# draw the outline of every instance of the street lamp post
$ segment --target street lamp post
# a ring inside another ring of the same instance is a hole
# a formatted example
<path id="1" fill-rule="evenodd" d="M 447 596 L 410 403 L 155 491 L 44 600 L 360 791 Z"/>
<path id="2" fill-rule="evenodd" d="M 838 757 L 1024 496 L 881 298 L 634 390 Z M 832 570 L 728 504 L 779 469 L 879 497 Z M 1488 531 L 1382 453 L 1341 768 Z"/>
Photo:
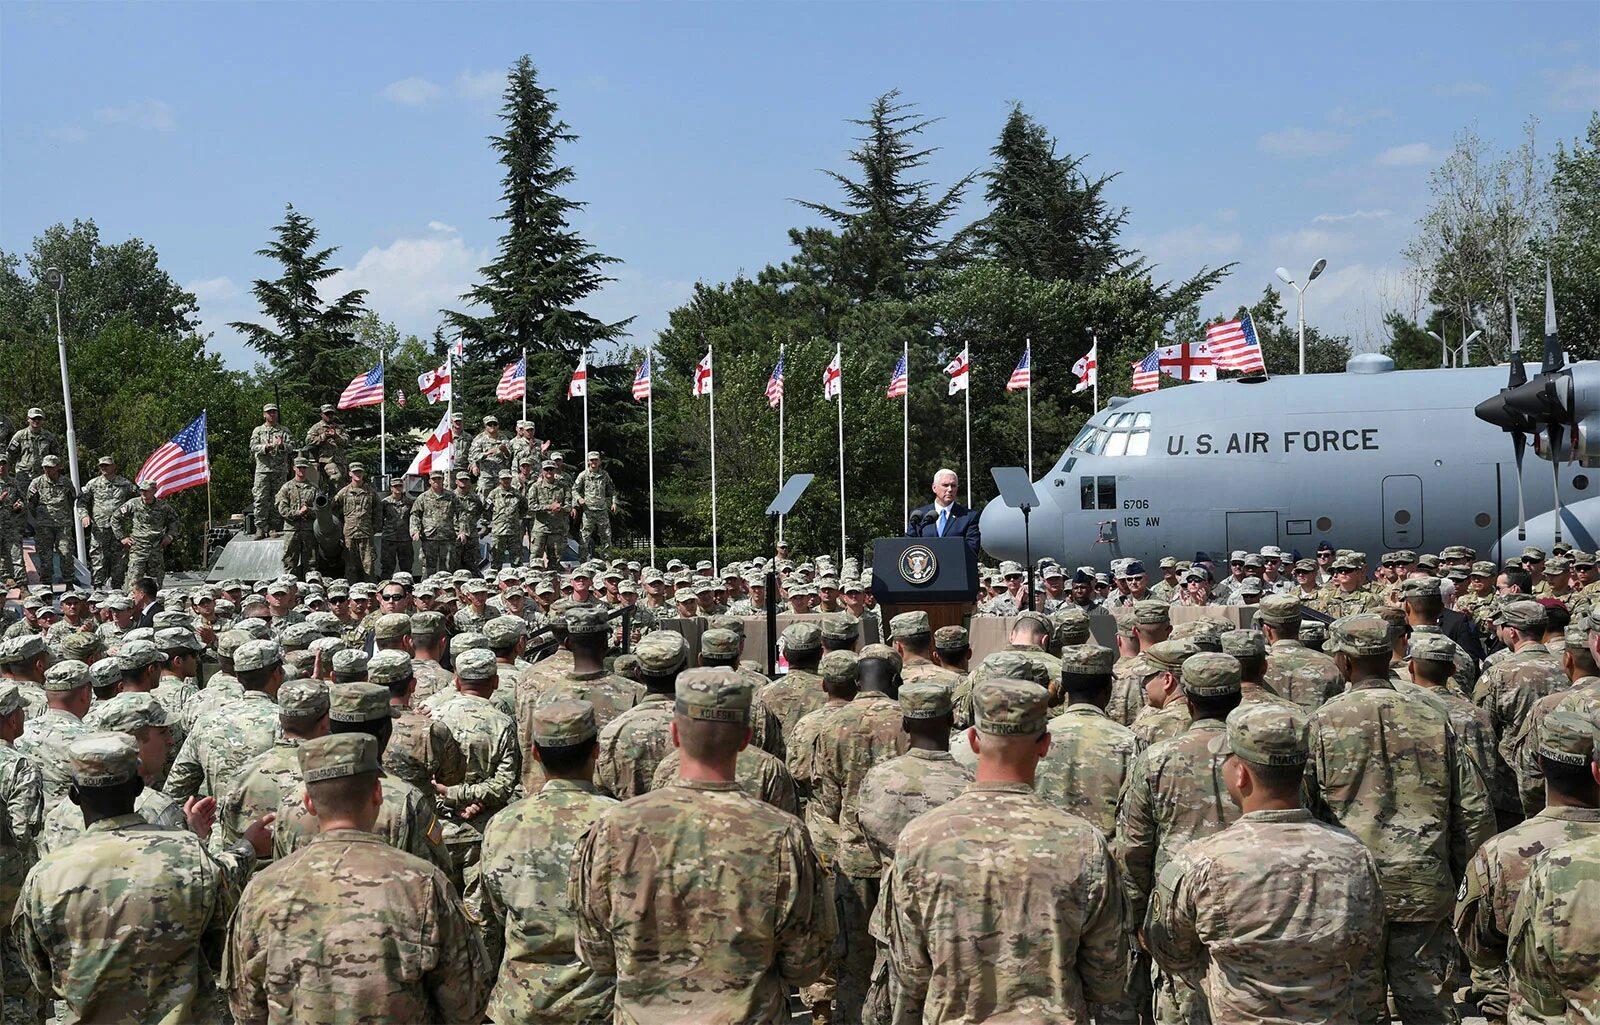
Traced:
<path id="1" fill-rule="evenodd" d="M 1441 367 L 1449 366 L 1458 364 L 1464 366 L 1468 365 L 1467 358 L 1467 346 L 1474 340 L 1483 332 L 1475 330 L 1463 340 L 1460 350 L 1453 353 L 1443 335 L 1428 329 L 1427 334 L 1441 345 Z M 1456 357 L 1453 361 L 1451 355 Z"/>
<path id="2" fill-rule="evenodd" d="M 61 296 L 65 286 L 64 273 L 55 267 L 48 267 L 43 274 L 43 280 L 54 292 L 59 363 L 63 391 L 64 409 L 70 476 L 75 492 L 81 492 L 81 485 L 75 426 L 67 364 L 67 353 L 62 325 Z M 86 539 L 81 518 L 75 512 L 72 518 L 75 537 L 75 548 L 78 560 L 87 565 Z M 63 575 L 76 582 L 76 571 L 75 567 Z M 53 560 L 54 552 L 45 557 Z M 41 574 L 49 572 L 42 568 Z"/>
<path id="3" fill-rule="evenodd" d="M 1309 272 L 1305 287 L 1297 284 L 1288 270 L 1283 267 L 1277 268 L 1275 273 L 1278 278 L 1296 290 L 1298 311 L 1299 373 L 1305 375 L 1306 366 L 1304 303 L 1304 291 L 1323 271 L 1327 263 L 1326 259 L 1318 259 Z"/>

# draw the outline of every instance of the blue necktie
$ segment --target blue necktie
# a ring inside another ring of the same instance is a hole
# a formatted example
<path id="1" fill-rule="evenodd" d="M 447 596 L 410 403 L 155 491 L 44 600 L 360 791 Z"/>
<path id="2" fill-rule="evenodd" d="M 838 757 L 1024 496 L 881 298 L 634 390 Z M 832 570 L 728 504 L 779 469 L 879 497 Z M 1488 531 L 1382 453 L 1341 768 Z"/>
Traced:
<path id="1" fill-rule="evenodd" d="M 938 532 L 941 537 L 945 535 L 946 526 L 948 521 L 949 510 L 947 508 L 940 511 L 939 528 Z"/>

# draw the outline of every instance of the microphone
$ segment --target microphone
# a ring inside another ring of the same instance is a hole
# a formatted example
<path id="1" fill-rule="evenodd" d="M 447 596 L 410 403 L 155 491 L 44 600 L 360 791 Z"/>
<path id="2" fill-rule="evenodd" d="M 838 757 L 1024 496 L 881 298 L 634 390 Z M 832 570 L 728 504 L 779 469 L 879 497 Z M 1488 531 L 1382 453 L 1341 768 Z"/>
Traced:
<path id="1" fill-rule="evenodd" d="M 922 529 L 930 519 L 919 511 L 911 514 L 909 521 L 909 525 L 910 531 L 908 536 L 921 536 Z"/>

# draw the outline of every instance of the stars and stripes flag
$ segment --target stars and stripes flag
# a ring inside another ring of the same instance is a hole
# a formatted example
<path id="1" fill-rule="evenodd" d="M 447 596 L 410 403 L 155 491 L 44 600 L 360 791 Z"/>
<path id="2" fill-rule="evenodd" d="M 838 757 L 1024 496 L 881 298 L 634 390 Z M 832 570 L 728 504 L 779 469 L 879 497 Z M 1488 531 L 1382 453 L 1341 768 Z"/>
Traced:
<path id="1" fill-rule="evenodd" d="M 632 395 L 635 401 L 643 401 L 651 398 L 652 391 L 651 368 L 651 356 L 647 352 L 643 361 L 636 373 L 632 387 Z"/>
<path id="2" fill-rule="evenodd" d="M 887 398 L 906 397 L 908 393 L 908 371 L 906 357 L 903 352 L 898 360 L 890 381 L 887 391 Z"/>
<path id="3" fill-rule="evenodd" d="M 447 411 L 432 432 L 423 442 L 405 474 L 425 476 L 435 469 L 448 471 L 452 468 L 453 452 L 453 432 L 449 415 Z"/>
<path id="4" fill-rule="evenodd" d="M 842 368 L 841 353 L 837 348 L 835 355 L 823 372 L 823 388 L 825 398 L 830 400 L 842 394 Z"/>
<path id="5" fill-rule="evenodd" d="M 403 409 L 406 405 L 406 396 L 403 389 L 397 389 L 396 403 L 398 407 Z"/>
<path id="6" fill-rule="evenodd" d="M 418 376 L 418 388 L 431 404 L 450 401 L 452 395 L 450 363 L 446 363 L 433 370 L 427 371 Z"/>
<path id="7" fill-rule="evenodd" d="M 142 466 L 136 477 L 137 481 L 153 480 L 157 483 L 156 498 L 164 498 L 175 493 L 210 481 L 207 437 L 206 412 L 202 413 L 171 440 L 153 452 Z"/>
<path id="8" fill-rule="evenodd" d="M 587 397 L 587 356 L 586 351 L 580 354 L 580 359 L 573 375 L 569 383 L 568 394 L 569 398 Z"/>
<path id="9" fill-rule="evenodd" d="M 712 353 L 710 349 L 697 365 L 693 377 L 693 395 L 697 397 L 711 395 L 713 387 Z"/>
<path id="10" fill-rule="evenodd" d="M 337 408 L 341 410 L 383 403 L 384 397 L 384 371 L 381 363 L 370 371 L 356 376 L 345 388 L 338 399 Z"/>
<path id="11" fill-rule="evenodd" d="M 1072 372 L 1078 378 L 1078 383 L 1073 390 L 1078 393 L 1091 388 L 1097 382 L 1097 343 L 1092 345 L 1086 354 L 1078 359 L 1072 368 Z"/>
<path id="12" fill-rule="evenodd" d="M 1216 368 L 1206 343 L 1183 343 L 1157 348 L 1160 371 L 1179 380 L 1188 381 L 1216 381 Z"/>
<path id="13" fill-rule="evenodd" d="M 1210 326 L 1206 330 L 1206 342 L 1215 365 L 1220 368 L 1244 372 L 1265 371 L 1265 366 L 1260 344 L 1251 317 L 1247 314 L 1238 319 Z"/>
<path id="14" fill-rule="evenodd" d="M 1011 391 L 1031 388 L 1031 341 L 1025 345 L 1024 352 L 1017 366 L 1012 373 L 1005 389 Z"/>
<path id="15" fill-rule="evenodd" d="M 770 406 L 776 408 L 782 402 L 784 391 L 784 357 L 780 352 L 780 356 L 770 376 L 766 386 L 765 393 Z"/>
<path id="16" fill-rule="evenodd" d="M 523 398 L 526 393 L 526 373 L 525 356 L 505 368 L 496 386 L 496 398 L 500 401 L 510 401 Z"/>
<path id="17" fill-rule="evenodd" d="M 1159 351 L 1153 351 L 1140 361 L 1133 364 L 1132 390 L 1141 392 L 1159 389 L 1160 357 Z"/>
<path id="18" fill-rule="evenodd" d="M 949 395 L 969 389 L 969 379 L 970 363 L 968 351 L 965 346 L 958 356 L 953 359 L 944 367 L 943 372 L 949 376 Z"/>

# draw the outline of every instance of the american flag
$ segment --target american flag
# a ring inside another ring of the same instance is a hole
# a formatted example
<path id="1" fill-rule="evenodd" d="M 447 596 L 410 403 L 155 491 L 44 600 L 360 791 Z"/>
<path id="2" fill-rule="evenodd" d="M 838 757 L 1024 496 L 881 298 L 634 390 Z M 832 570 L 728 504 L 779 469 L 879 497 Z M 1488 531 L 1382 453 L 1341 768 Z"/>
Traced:
<path id="1" fill-rule="evenodd" d="M 206 414 L 202 413 L 170 441 L 154 451 L 142 466 L 137 476 L 137 481 L 153 480 L 157 483 L 156 498 L 163 498 L 182 490 L 209 482 L 210 478 L 207 441 Z"/>
<path id="2" fill-rule="evenodd" d="M 842 393 L 842 355 L 840 350 L 836 349 L 835 355 L 824 371 L 823 377 L 824 397 L 830 400 Z"/>
<path id="3" fill-rule="evenodd" d="M 897 363 L 887 390 L 887 397 L 892 398 L 908 396 L 908 374 L 906 357 L 903 352 Z"/>
<path id="4" fill-rule="evenodd" d="M 587 375 L 586 352 L 580 354 L 580 360 L 569 383 L 568 398 L 586 397 L 587 391 Z"/>
<path id="5" fill-rule="evenodd" d="M 643 401 L 651 398 L 652 390 L 650 356 L 647 352 L 635 376 L 632 387 L 632 395 L 635 401 Z"/>
<path id="6" fill-rule="evenodd" d="M 1007 391 L 1027 389 L 1031 387 L 1031 341 L 1025 345 L 1024 352 L 1017 366 L 1014 370 L 1006 386 Z"/>
<path id="7" fill-rule="evenodd" d="M 713 387 L 713 372 L 712 353 L 710 349 L 695 368 L 693 379 L 693 396 L 698 397 L 711 395 Z"/>
<path id="8" fill-rule="evenodd" d="M 1206 329 L 1206 340 L 1216 367 L 1245 372 L 1260 371 L 1266 369 L 1259 341 L 1250 316 L 1246 314 L 1239 319 L 1211 326 Z"/>
<path id="9" fill-rule="evenodd" d="M 776 408 L 782 402 L 784 391 L 784 356 L 780 353 L 779 359 L 769 378 L 765 392 L 770 407 Z"/>
<path id="10" fill-rule="evenodd" d="M 496 388 L 496 398 L 500 401 L 510 401 L 523 398 L 526 393 L 526 373 L 525 356 L 505 368 Z"/>
<path id="11" fill-rule="evenodd" d="M 406 397 L 403 389 L 397 389 L 396 403 L 398 407 L 403 409 L 406 404 Z"/>
<path id="12" fill-rule="evenodd" d="M 358 375 L 349 383 L 341 394 L 337 403 L 337 409 L 346 409 L 383 403 L 384 397 L 384 373 L 382 363 L 368 372 Z"/>
<path id="13" fill-rule="evenodd" d="M 1133 364 L 1132 387 L 1134 391 L 1147 391 L 1159 389 L 1160 357 L 1159 351 L 1153 351 L 1140 361 Z"/>
<path id="14" fill-rule="evenodd" d="M 1072 371 L 1077 378 L 1079 383 L 1074 387 L 1074 394 L 1088 389 L 1096 383 L 1097 377 L 1097 343 L 1095 343 L 1087 353 L 1074 364 Z"/>
<path id="15" fill-rule="evenodd" d="M 968 350 L 964 347 L 960 354 L 949 362 L 944 368 L 944 372 L 950 377 L 948 394 L 953 395 L 959 391 L 967 390 L 969 386 L 969 379 L 970 363 Z"/>

